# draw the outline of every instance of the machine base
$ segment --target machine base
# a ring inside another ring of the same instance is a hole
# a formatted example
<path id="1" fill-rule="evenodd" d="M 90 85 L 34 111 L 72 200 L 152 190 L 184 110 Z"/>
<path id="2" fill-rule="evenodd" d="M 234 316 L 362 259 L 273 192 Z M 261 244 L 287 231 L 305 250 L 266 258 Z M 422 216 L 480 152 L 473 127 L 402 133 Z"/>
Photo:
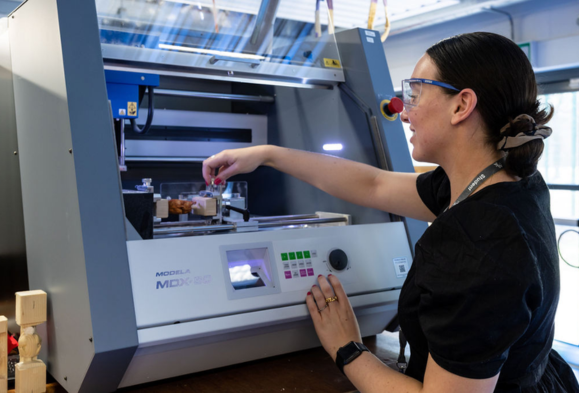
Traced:
<path id="1" fill-rule="evenodd" d="M 317 347 L 320 343 L 310 319 L 300 321 L 209 337 L 143 348 L 139 347 L 122 380 L 119 388 L 145 383 L 250 361 Z M 363 337 L 379 334 L 397 313 L 397 301 L 400 290 L 391 291 L 393 301 L 381 306 L 356 311 L 361 333 Z"/>

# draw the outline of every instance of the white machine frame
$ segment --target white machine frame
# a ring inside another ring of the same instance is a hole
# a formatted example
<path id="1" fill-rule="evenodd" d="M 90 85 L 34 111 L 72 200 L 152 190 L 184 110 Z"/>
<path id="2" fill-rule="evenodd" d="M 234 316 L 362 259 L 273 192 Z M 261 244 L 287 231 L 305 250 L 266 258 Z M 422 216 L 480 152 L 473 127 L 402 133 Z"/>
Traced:
<path id="1" fill-rule="evenodd" d="M 162 379 L 312 347 L 320 345 L 304 302 L 306 293 L 317 281 L 317 275 L 334 274 L 341 280 L 355 310 L 363 336 L 379 334 L 397 313 L 397 299 L 412 259 L 403 222 L 349 226 L 332 226 L 316 228 L 149 240 L 127 242 L 138 331 L 139 347 L 121 383 L 121 387 Z M 225 250 L 267 248 L 273 284 L 280 287 L 273 292 L 267 287 L 238 290 L 251 295 L 231 298 L 231 286 Z M 348 266 L 342 271 L 332 268 L 328 260 L 329 252 L 339 248 L 349 256 Z M 306 250 L 312 257 L 283 261 L 281 255 Z M 176 284 L 172 286 L 157 284 L 172 280 Z M 285 272 L 304 273 L 286 278 Z"/>

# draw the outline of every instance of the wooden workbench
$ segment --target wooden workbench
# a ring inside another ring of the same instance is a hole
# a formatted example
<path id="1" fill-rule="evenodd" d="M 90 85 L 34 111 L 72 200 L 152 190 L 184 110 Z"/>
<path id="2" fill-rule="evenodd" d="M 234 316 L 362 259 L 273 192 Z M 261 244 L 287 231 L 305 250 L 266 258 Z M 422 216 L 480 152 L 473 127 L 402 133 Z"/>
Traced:
<path id="1" fill-rule="evenodd" d="M 346 377 L 342 375 L 322 347 L 236 365 L 128 388 L 118 390 L 119 393 L 132 392 L 150 393 L 181 392 L 210 393 L 259 393 L 282 392 L 341 393 L 356 392 L 355 388 Z M 369 349 L 385 363 L 395 369 L 397 345 L 397 336 L 390 333 L 383 334 L 366 338 L 364 342 Z M 57 382 L 47 384 L 47 393 L 62 393 L 66 392 Z"/>

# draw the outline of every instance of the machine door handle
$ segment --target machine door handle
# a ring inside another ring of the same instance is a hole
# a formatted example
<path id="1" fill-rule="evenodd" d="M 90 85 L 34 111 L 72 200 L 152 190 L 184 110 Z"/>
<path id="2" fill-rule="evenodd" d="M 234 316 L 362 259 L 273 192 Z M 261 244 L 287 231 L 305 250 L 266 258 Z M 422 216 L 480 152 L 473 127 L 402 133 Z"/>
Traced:
<path id="1" fill-rule="evenodd" d="M 210 58 L 209 63 L 213 65 L 219 61 L 231 61 L 244 63 L 248 64 L 253 68 L 257 68 L 260 64 L 260 60 L 255 59 L 251 59 L 232 57 L 220 55 L 215 55 Z"/>

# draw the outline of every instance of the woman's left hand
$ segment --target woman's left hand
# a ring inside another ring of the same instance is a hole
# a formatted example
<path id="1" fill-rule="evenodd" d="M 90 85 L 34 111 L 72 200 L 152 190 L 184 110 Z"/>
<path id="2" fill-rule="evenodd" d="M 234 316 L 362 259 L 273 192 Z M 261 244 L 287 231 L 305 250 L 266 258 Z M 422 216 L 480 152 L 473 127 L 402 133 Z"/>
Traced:
<path id="1" fill-rule="evenodd" d="M 339 280 L 334 276 L 330 274 L 327 278 L 322 275 L 318 276 L 319 288 L 316 284 L 312 288 L 306 299 L 306 303 L 312 318 L 318 336 L 324 348 L 330 355 L 334 361 L 339 348 L 353 341 L 362 343 L 358 324 L 351 305 L 343 288 Z M 325 301 L 336 296 L 338 299 L 334 301 Z"/>

